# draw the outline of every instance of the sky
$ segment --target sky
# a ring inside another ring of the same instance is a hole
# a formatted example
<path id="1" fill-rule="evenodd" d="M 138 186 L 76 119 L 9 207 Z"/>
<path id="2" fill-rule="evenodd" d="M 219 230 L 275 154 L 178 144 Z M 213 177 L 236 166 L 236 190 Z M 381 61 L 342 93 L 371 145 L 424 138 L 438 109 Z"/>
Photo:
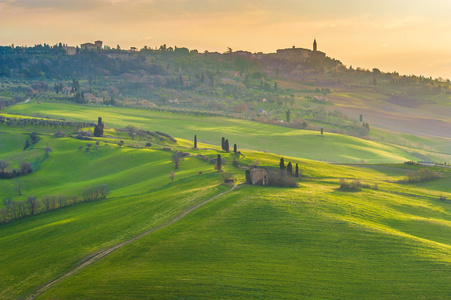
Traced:
<path id="1" fill-rule="evenodd" d="M 313 39 L 317 40 L 319 50 L 349 66 L 372 69 L 377 68 L 385 72 L 397 71 L 401 74 L 451 79 L 451 0 L 0 0 L 0 45 L 32 46 L 45 43 L 53 45 L 60 42 L 74 45 L 101 40 L 107 45 L 127 49 L 132 46 L 139 48 L 146 46 L 154 48 L 164 44 L 192 49 L 225 52 L 229 46 L 234 51 L 241 50 L 270 53 L 279 49 L 291 47 L 312 48 Z"/>

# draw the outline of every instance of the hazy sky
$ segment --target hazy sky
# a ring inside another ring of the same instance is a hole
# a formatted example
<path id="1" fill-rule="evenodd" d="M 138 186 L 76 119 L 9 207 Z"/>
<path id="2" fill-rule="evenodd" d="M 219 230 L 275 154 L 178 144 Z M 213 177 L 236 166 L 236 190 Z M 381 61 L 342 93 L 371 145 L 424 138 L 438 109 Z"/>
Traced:
<path id="1" fill-rule="evenodd" d="M 114 46 L 118 44 L 124 49 L 133 46 L 140 48 L 146 45 L 153 48 L 162 44 L 184 46 L 193 49 L 225 52 L 229 46 L 234 50 L 247 50 L 253 52 L 274 52 L 278 49 L 292 46 L 310 48 L 315 37 L 318 42 L 318 48 L 329 56 L 340 60 L 347 66 L 370 68 L 376 67 L 384 71 L 398 71 L 402 74 L 410 74 L 451 78 L 451 0 L 0 0 L 0 45 L 32 45 L 45 42 L 51 44 L 61 42 L 73 45 L 101 40 L 107 45 Z"/>

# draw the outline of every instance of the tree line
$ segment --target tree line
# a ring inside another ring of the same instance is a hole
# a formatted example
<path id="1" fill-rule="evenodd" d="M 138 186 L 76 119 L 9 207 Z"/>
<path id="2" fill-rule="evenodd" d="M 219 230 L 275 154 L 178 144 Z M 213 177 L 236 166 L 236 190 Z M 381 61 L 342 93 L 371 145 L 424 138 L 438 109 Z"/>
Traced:
<path id="1" fill-rule="evenodd" d="M 81 122 L 66 121 L 56 120 L 41 119 L 35 118 L 24 118 L 6 117 L 0 114 L 0 125 L 3 125 L 17 127 L 31 126 L 40 127 L 51 127 L 56 128 L 60 127 L 77 128 L 77 129 L 87 127 L 93 127 L 96 125 L 95 123 Z"/>
<path id="2" fill-rule="evenodd" d="M 28 196 L 25 201 L 15 201 L 8 197 L 3 200 L 3 204 L 6 208 L 0 209 L 0 224 L 3 224 L 30 216 L 64 207 L 74 205 L 83 202 L 91 202 L 106 199 L 109 193 L 109 188 L 105 185 L 99 185 L 94 187 L 85 189 L 82 194 L 82 198 L 76 195 L 69 196 L 61 195 L 44 195 L 39 199 L 35 196 Z"/>

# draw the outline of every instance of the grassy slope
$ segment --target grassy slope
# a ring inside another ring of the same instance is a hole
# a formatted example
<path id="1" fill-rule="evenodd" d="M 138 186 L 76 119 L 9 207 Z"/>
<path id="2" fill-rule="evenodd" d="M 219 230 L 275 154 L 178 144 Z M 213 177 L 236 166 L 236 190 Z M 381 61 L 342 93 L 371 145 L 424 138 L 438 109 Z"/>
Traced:
<path id="1" fill-rule="evenodd" d="M 41 167 L 45 166 L 45 171 L 37 172 L 19 179 L 24 180 L 26 187 L 22 201 L 28 195 L 40 196 L 47 194 L 57 194 L 62 193 L 66 195 L 79 194 L 86 188 L 100 184 L 106 184 L 116 190 L 124 189 L 118 192 L 123 195 L 132 194 L 137 190 L 146 190 L 145 186 L 157 186 L 167 182 L 167 177 L 172 167 L 169 153 L 159 150 L 147 149 L 119 148 L 116 144 L 102 142 L 97 150 L 92 149 L 89 153 L 77 150 L 78 146 L 83 145 L 83 150 L 87 143 L 95 144 L 91 141 L 82 141 L 69 138 L 56 139 L 45 135 L 41 136 L 41 140 L 35 145 L 33 150 L 22 151 L 25 138 L 18 134 L 5 132 L 1 135 L 7 137 L 7 147 L 0 147 L 3 158 L 9 161 L 17 161 L 16 166 L 23 160 L 29 160 L 31 154 L 37 157 Z M 198 160 L 189 159 L 184 166 L 186 169 L 180 169 L 177 177 L 181 178 L 195 174 L 198 170 L 203 168 L 198 164 Z M 17 194 L 13 188 L 13 180 L 0 180 L 0 197 L 13 197 Z M 44 160 L 44 153 L 43 149 L 47 144 L 54 150 L 48 159 Z M 8 143 L 17 139 L 17 143 Z"/>
<path id="2" fill-rule="evenodd" d="M 69 120 L 84 121 L 93 121 L 101 115 L 107 127 L 124 127 L 130 124 L 149 130 L 159 130 L 181 138 L 192 139 L 196 133 L 199 141 L 217 145 L 223 136 L 229 139 L 231 145 L 237 142 L 239 149 L 251 149 L 297 157 L 334 162 L 359 162 L 363 160 L 368 163 L 391 162 L 400 162 L 414 158 L 404 151 L 392 146 L 341 135 L 326 133 L 323 138 L 316 132 L 293 129 L 240 120 L 214 117 L 199 117 L 187 115 L 155 112 L 142 110 L 108 107 L 93 107 L 56 103 L 45 103 L 40 104 L 30 103 L 26 105 L 9 107 L 10 112 L 25 114 L 29 115 L 36 114 L 52 117 L 62 117 Z"/>
<path id="3" fill-rule="evenodd" d="M 403 166 L 341 166 L 291 158 L 285 159 L 300 162 L 305 180 L 299 189 L 285 189 L 246 187 L 231 195 L 217 200 L 185 220 L 133 244 L 62 284 L 43 297 L 65 298 L 70 294 L 79 298 L 96 298 L 114 291 L 124 297 L 134 298 L 155 292 L 155 297 L 254 297 L 291 298 L 305 291 L 314 298 L 333 294 L 337 297 L 358 298 L 368 291 L 384 293 L 379 295 L 421 296 L 422 291 L 437 291 L 434 296 L 443 297 L 449 276 L 450 240 L 448 234 L 451 220 L 449 204 L 436 201 L 441 193 L 451 199 L 449 173 L 442 179 L 418 186 L 393 184 L 386 181 L 400 179 L 411 168 Z M 15 298 L 35 288 L 65 271 L 87 255 L 124 240 L 165 221 L 188 207 L 224 190 L 217 186 L 219 179 L 213 174 L 197 175 L 198 171 L 212 171 L 212 165 L 191 158 L 184 162 L 174 184 L 167 184 L 170 169 L 169 152 L 126 148 L 101 144 L 100 149 L 89 153 L 79 152 L 76 148 L 85 142 L 69 139 L 54 139 L 44 135 L 35 148 L 48 144 L 55 150 L 37 173 L 24 177 L 29 194 L 77 193 L 84 187 L 106 182 L 114 190 L 107 201 L 80 204 L 0 226 L 0 281 L 1 298 Z M 378 183 L 380 191 L 365 190 L 357 193 L 335 192 L 340 177 L 358 178 L 368 183 Z M 277 165 L 280 156 L 246 151 L 244 161 L 248 163 L 258 161 L 263 165 Z M 16 144 L 20 151 L 4 147 L 7 157 L 21 151 L 23 140 L 18 138 Z M 216 155 L 216 150 L 201 150 L 201 154 Z M 9 181 L 0 181 L 0 191 L 4 190 Z M 190 142 L 181 140 L 180 145 L 190 146 Z M 183 121 L 178 115 L 174 115 L 178 123 Z M 15 133 L 19 129 L 4 129 Z"/>
<path id="4" fill-rule="evenodd" d="M 451 227 L 451 206 L 428 197 L 412 197 L 400 195 L 392 191 L 365 190 L 354 193 L 337 192 L 337 182 L 329 183 L 329 178 L 305 181 L 299 189 L 244 187 L 208 205 L 176 224 L 121 249 L 92 267 L 83 271 L 42 295 L 41 299 L 77 299 L 81 298 L 98 299 L 104 298 L 127 299 L 142 297 L 157 299 L 178 298 L 239 298 L 243 299 L 264 298 L 290 299 L 309 298 L 326 298 L 365 299 L 398 298 L 412 299 L 427 298 L 446 299 L 451 291 L 451 240 L 449 234 Z M 387 173 L 354 169 L 360 177 L 373 178 L 375 174 L 387 179 Z M 399 192 L 405 192 L 412 188 L 384 183 Z M 330 169 L 330 176 L 337 176 L 342 171 Z M 394 170 L 387 166 L 385 172 Z"/>
<path id="5" fill-rule="evenodd" d="M 11 196 L 15 200 L 25 200 L 28 195 L 40 196 L 47 194 L 79 195 L 84 188 L 106 183 L 112 191 L 108 200 L 92 203 L 84 203 L 12 222 L 0 227 L 0 278 L 0 299 L 13 298 L 53 278 L 87 255 L 136 235 L 141 232 L 168 220 L 187 208 L 224 190 L 224 187 L 218 187 L 219 179 L 217 174 L 213 174 L 213 166 L 195 158 L 187 158 L 177 172 L 174 184 L 169 184 L 168 174 L 173 168 L 170 158 L 171 152 L 158 150 L 122 148 L 102 143 L 98 150 L 93 150 L 89 153 L 77 151 L 78 145 L 86 142 L 70 139 L 56 139 L 43 136 L 35 148 L 48 143 L 55 150 L 42 164 L 41 168 L 32 174 L 19 178 L 25 182 L 26 189 L 23 196 L 18 196 L 12 188 L 13 180 L 0 180 L 1 197 Z M 15 150 L 11 143 L 4 147 L 6 157 L 23 155 L 22 146 L 22 137 L 14 144 L 20 148 Z M 203 171 L 203 175 L 198 175 L 198 171 Z M 2 133 L 6 137 L 10 133 Z"/>

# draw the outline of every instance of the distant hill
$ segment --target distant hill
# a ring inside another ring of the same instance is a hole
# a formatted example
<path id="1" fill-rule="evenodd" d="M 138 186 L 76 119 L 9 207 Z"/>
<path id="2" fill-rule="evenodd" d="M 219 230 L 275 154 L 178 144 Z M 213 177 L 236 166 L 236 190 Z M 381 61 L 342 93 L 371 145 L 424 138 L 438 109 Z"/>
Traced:
<path id="1" fill-rule="evenodd" d="M 135 52 L 116 49 L 101 50 L 98 46 L 90 50 L 80 49 L 68 56 L 65 45 L 38 45 L 34 47 L 0 47 L 0 107 L 20 102 L 31 97 L 39 101 L 70 101 L 83 104 L 108 105 L 214 114 L 295 128 L 319 131 L 322 127 L 327 132 L 341 133 L 368 139 L 385 140 L 390 135 L 385 132 L 378 132 L 376 128 L 412 135 L 418 135 L 434 141 L 425 146 L 400 136 L 389 141 L 423 148 L 432 146 L 439 152 L 449 153 L 451 148 L 449 137 L 451 106 L 450 82 L 419 76 L 408 76 L 395 73 L 385 73 L 376 68 L 369 70 L 344 66 L 341 62 L 320 51 L 320 45 L 315 44 L 314 49 L 294 48 L 281 49 L 269 54 L 230 50 L 226 53 L 201 53 L 181 47 L 161 47 L 157 50 L 145 48 Z"/>

